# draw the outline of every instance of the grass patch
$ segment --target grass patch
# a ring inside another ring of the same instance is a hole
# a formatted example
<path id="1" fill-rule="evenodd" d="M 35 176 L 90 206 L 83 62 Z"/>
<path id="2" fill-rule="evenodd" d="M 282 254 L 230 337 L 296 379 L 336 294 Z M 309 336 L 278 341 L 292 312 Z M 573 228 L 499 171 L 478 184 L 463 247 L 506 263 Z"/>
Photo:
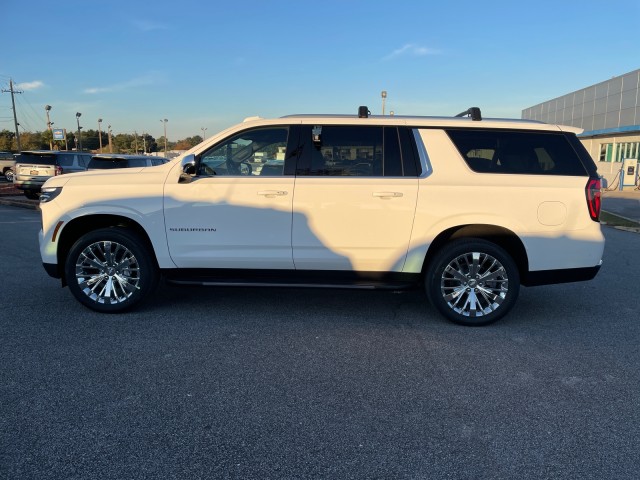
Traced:
<path id="1" fill-rule="evenodd" d="M 640 223 L 635 222 L 601 210 L 600 217 L 600 222 L 609 226 L 619 227 L 636 228 L 640 228 Z"/>

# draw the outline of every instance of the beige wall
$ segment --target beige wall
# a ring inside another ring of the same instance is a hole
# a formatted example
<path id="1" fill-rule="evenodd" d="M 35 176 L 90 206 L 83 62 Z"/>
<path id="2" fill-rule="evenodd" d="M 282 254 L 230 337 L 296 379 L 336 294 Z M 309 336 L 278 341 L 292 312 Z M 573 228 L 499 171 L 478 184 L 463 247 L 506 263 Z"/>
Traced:
<path id="1" fill-rule="evenodd" d="M 609 137 L 583 138 L 580 139 L 583 144 L 593 159 L 596 163 L 598 169 L 598 173 L 606 179 L 610 185 L 613 183 L 619 171 L 622 166 L 621 162 L 599 162 L 600 152 L 600 145 L 602 144 L 615 143 L 640 142 L 640 134 L 635 133 L 633 134 L 619 134 Z"/>

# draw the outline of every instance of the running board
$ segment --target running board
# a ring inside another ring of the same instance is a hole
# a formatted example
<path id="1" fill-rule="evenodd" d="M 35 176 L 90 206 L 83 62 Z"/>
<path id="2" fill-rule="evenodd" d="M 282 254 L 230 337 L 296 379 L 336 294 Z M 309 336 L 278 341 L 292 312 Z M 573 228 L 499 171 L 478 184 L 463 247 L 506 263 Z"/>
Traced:
<path id="1" fill-rule="evenodd" d="M 337 289 L 389 289 L 394 290 L 410 288 L 416 286 L 420 281 L 420 276 L 416 274 L 407 274 L 392 272 L 360 272 L 326 271 L 255 270 L 209 269 L 168 269 L 162 271 L 167 283 L 177 285 L 221 286 L 226 287 L 285 287 Z"/>

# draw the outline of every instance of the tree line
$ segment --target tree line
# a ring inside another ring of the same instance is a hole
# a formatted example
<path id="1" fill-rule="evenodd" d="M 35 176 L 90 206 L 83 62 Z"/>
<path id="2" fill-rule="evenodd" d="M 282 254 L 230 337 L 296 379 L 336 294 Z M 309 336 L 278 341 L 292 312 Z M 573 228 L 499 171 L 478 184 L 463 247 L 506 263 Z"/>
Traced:
<path id="1" fill-rule="evenodd" d="M 81 131 L 82 150 L 100 152 L 100 138 L 102 142 L 102 153 L 138 154 L 160 152 L 164 151 L 165 145 L 163 136 L 157 139 L 148 134 L 136 134 L 120 133 L 111 135 L 111 148 L 109 144 L 108 133 L 89 129 Z M 64 140 L 53 140 L 51 131 L 46 130 L 37 132 L 24 132 L 20 133 L 21 150 L 49 150 L 51 145 L 55 149 L 59 150 L 79 148 L 80 144 L 76 131 L 66 131 L 66 146 Z M 18 152 L 18 148 L 14 132 L 5 129 L 0 132 L 0 151 Z M 203 141 L 202 136 L 197 135 L 174 142 L 167 141 L 167 150 L 187 150 Z"/>

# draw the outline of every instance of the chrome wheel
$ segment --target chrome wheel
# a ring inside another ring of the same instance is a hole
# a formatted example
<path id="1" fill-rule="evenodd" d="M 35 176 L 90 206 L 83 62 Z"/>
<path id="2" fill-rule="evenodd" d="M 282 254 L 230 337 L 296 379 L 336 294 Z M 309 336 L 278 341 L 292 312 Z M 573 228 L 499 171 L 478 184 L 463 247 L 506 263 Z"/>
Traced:
<path id="1" fill-rule="evenodd" d="M 473 238 L 463 238 L 452 241 L 441 248 L 430 261 L 425 274 L 425 284 L 427 295 L 430 301 L 446 318 L 461 325 L 474 326 L 487 325 L 496 321 L 508 313 L 514 306 L 519 293 L 520 279 L 518 267 L 509 253 L 499 245 L 483 239 Z"/>
<path id="2" fill-rule="evenodd" d="M 81 291 L 94 302 L 101 304 L 119 304 L 125 302 L 136 292 L 140 289 L 141 280 L 139 263 L 132 251 L 122 244 L 112 241 L 98 241 L 89 245 L 83 249 L 77 258 L 75 269 L 75 278 Z"/>
<path id="3" fill-rule="evenodd" d="M 509 290 L 509 281 L 507 273 L 503 265 L 495 257 L 483 252 L 469 252 L 455 258 L 445 267 L 440 280 L 441 293 L 448 306 L 455 312 L 466 317 L 477 317 L 487 315 L 497 310 L 503 303 Z"/>

